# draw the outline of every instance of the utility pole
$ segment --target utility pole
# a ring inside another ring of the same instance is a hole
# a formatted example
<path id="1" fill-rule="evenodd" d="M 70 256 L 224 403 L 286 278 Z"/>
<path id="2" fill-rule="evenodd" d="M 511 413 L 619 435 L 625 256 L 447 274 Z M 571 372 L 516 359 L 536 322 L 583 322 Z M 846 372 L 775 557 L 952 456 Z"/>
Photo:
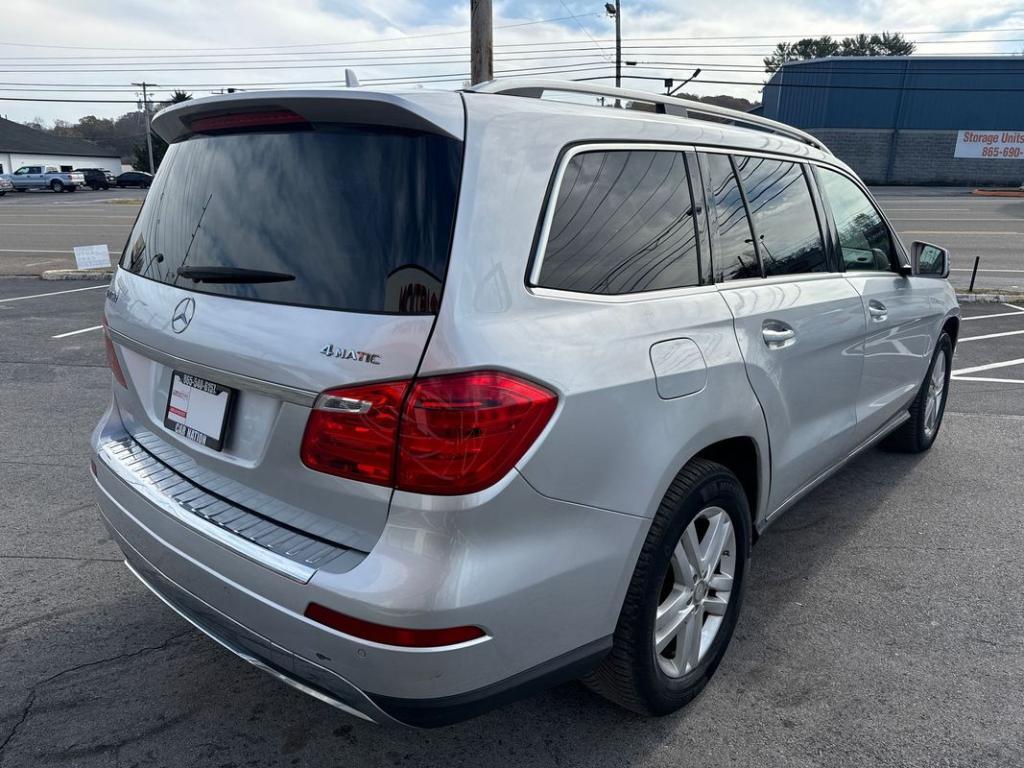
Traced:
<path id="1" fill-rule="evenodd" d="M 471 0 L 471 83 L 475 84 L 493 79 L 493 35 L 492 4 L 491 0 Z"/>
<path id="2" fill-rule="evenodd" d="M 615 81 L 616 87 L 621 87 L 621 66 L 622 62 L 621 53 L 621 13 L 620 0 L 615 0 L 614 5 L 610 2 L 606 3 L 605 6 L 607 13 L 615 18 L 616 50 L 616 70 Z"/>
<path id="3" fill-rule="evenodd" d="M 157 84 L 143 82 L 131 84 L 137 87 L 141 87 L 143 96 L 143 105 L 145 116 L 147 147 L 148 153 L 149 171 L 151 174 L 155 173 L 154 160 L 151 133 L 151 116 L 147 88 Z"/>

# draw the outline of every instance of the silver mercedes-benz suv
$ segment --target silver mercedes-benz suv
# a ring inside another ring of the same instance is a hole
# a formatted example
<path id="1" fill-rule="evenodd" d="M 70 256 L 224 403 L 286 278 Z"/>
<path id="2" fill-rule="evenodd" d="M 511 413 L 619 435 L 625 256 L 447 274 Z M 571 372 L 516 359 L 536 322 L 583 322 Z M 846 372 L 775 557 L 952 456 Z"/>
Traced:
<path id="1" fill-rule="evenodd" d="M 492 82 L 463 92 L 281 91 L 198 99 L 161 111 L 153 127 L 170 145 L 108 288 L 104 325 L 114 398 L 91 439 L 101 514 L 133 573 L 163 601 L 229 650 L 307 693 L 372 722 L 432 726 L 460 720 L 545 686 L 576 677 L 625 707 L 651 715 L 672 712 L 692 699 L 714 674 L 736 625 L 752 543 L 786 508 L 853 456 L 879 439 L 904 452 L 927 450 L 940 428 L 960 318 L 944 249 L 917 242 L 907 252 L 859 179 L 812 136 L 763 118 L 652 94 L 545 80 Z"/>

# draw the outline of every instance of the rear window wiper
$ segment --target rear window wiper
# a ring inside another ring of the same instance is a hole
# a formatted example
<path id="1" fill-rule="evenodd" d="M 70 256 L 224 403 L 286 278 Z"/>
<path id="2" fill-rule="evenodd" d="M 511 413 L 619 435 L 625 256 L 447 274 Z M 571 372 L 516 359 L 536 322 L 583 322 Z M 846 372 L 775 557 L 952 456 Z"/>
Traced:
<path id="1" fill-rule="evenodd" d="M 212 266 L 178 267 L 177 275 L 197 283 L 268 283 L 290 281 L 294 280 L 295 276 L 287 273 L 249 269 L 234 267 Z"/>

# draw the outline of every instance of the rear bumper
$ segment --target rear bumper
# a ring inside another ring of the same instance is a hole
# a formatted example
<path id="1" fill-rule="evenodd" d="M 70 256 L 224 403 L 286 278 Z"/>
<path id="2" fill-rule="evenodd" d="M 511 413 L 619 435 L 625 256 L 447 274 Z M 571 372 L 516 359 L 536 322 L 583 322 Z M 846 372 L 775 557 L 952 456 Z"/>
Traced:
<path id="1" fill-rule="evenodd" d="M 552 500 L 535 493 L 518 475 L 492 499 L 477 499 L 474 508 L 447 512 L 433 508 L 439 500 L 398 494 L 381 541 L 356 567 L 344 572 L 318 571 L 306 582 L 277 572 L 167 513 L 110 467 L 111 455 L 96 451 L 95 477 L 101 514 L 135 574 L 164 601 L 223 646 L 293 686 L 342 709 L 375 722 L 431 727 L 468 718 L 518 697 L 582 674 L 607 652 L 635 555 L 647 527 L 647 520 Z M 390 625 L 428 628 L 472 624 L 483 628 L 487 636 L 458 645 L 423 649 L 389 646 L 346 635 L 307 619 L 302 612 L 313 601 L 365 620 Z M 94 449 L 116 429 L 109 414 L 94 436 Z"/>

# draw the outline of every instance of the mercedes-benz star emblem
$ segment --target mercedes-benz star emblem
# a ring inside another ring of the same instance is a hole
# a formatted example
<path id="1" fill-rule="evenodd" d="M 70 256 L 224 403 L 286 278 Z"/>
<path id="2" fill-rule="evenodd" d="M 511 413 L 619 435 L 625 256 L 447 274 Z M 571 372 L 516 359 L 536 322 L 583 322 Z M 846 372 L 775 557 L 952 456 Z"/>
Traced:
<path id="1" fill-rule="evenodd" d="M 183 332 L 189 325 L 195 313 L 195 302 L 193 298 L 187 297 L 179 302 L 176 306 L 171 321 L 171 326 L 174 333 L 179 334 Z"/>

